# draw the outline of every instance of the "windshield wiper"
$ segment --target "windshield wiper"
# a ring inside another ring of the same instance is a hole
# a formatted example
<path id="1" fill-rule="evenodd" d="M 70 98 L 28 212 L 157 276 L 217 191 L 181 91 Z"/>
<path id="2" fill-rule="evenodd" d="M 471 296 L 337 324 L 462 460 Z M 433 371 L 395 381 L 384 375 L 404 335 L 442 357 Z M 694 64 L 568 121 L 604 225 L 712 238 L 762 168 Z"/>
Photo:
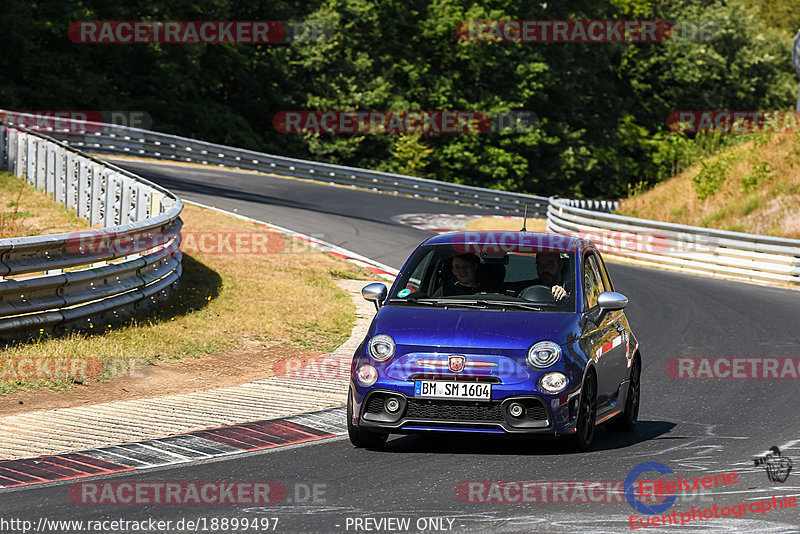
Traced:
<path id="1" fill-rule="evenodd" d="M 525 309 L 537 311 L 542 311 L 542 307 L 527 303 L 514 301 L 480 301 L 488 305 L 505 307 L 509 307 Z"/>
<path id="2" fill-rule="evenodd" d="M 479 309 L 485 309 L 491 307 L 499 307 L 518 308 L 537 311 L 542 311 L 541 307 L 522 302 L 508 301 L 500 301 L 481 299 L 472 299 L 468 300 L 464 299 L 434 298 L 411 298 L 405 299 L 397 298 L 393 298 L 388 300 L 391 303 L 404 303 L 421 304 L 446 307 L 450 306 L 459 307 L 465 307 Z"/>
<path id="3" fill-rule="evenodd" d="M 437 305 L 437 302 L 434 298 L 433 300 L 429 299 L 407 298 L 392 298 L 387 302 L 392 303 L 400 303 L 425 304 L 433 306 Z"/>
<path id="4" fill-rule="evenodd" d="M 470 300 L 441 298 L 415 298 L 403 299 L 393 298 L 388 301 L 391 302 L 395 302 L 419 304 L 424 304 L 432 306 L 439 306 L 444 307 L 453 306 L 475 308 L 483 309 L 488 307 L 488 305 L 485 301 L 479 300 Z"/>
<path id="5" fill-rule="evenodd" d="M 487 302 L 483 300 L 464 300 L 442 299 L 437 299 L 437 303 L 440 305 L 448 306 L 448 305 L 464 307 L 477 308 L 487 308 L 488 306 Z"/>

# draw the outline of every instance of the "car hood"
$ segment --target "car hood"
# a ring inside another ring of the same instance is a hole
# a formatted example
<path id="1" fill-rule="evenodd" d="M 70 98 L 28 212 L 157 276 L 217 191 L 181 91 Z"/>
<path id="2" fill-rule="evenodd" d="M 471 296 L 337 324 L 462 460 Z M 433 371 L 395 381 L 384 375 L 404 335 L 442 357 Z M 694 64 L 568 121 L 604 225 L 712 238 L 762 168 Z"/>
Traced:
<path id="1" fill-rule="evenodd" d="M 534 343 L 541 340 L 550 340 L 561 345 L 579 338 L 579 315 L 575 313 L 554 313 L 517 311 L 427 308 L 407 306 L 384 306 L 378 313 L 373 323 L 370 335 L 381 333 L 391 335 L 397 345 L 440 347 L 498 349 L 527 349 Z"/>

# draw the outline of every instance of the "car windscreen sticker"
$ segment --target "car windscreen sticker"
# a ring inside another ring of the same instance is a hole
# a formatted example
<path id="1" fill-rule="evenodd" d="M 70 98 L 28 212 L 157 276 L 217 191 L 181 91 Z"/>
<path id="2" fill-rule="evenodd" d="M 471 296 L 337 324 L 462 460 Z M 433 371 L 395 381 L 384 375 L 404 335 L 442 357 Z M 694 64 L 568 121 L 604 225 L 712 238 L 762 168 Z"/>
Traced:
<path id="1" fill-rule="evenodd" d="M 397 294 L 398 297 L 401 298 L 407 297 L 411 292 L 411 290 L 406 288 L 399 291 Z"/>

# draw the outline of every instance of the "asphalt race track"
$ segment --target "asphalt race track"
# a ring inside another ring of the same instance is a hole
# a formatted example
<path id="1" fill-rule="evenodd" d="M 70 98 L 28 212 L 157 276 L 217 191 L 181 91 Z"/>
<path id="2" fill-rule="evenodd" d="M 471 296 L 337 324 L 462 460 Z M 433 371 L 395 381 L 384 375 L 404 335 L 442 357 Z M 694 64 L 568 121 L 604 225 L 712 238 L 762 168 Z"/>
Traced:
<path id="1" fill-rule="evenodd" d="M 202 463 L 117 474 L 106 480 L 181 482 L 219 481 L 280 482 L 287 488 L 287 499 L 276 505 L 96 505 L 72 503 L 68 494 L 70 482 L 2 492 L 3 516 L 37 522 L 40 518 L 76 520 L 96 519 L 165 520 L 227 518 L 278 518 L 276 532 L 630 532 L 629 515 L 638 514 L 626 501 L 596 494 L 580 503 L 551 494 L 542 502 L 473 502 L 456 488 L 467 481 L 596 481 L 621 484 L 633 467 L 644 462 L 661 462 L 685 479 L 737 472 L 737 484 L 686 494 L 663 514 L 746 503 L 765 498 L 800 495 L 800 424 L 797 380 L 675 380 L 666 373 L 667 360 L 674 357 L 800 357 L 800 292 L 614 264 L 608 266 L 617 289 L 631 299 L 626 312 L 640 341 L 643 358 L 642 407 L 636 431 L 629 435 L 599 430 L 591 453 L 572 453 L 567 442 L 509 440 L 465 435 L 393 436 L 382 451 L 356 450 L 342 437 Z M 281 178 L 209 168 L 115 161 L 185 198 L 251 216 L 326 240 L 399 269 L 414 245 L 431 234 L 392 222 L 391 216 L 407 213 L 491 213 L 476 209 Z M 646 528 L 646 532 L 800 532 L 800 508 L 765 512 L 750 512 L 738 518 L 695 520 L 682 526 Z M 794 461 L 794 469 L 785 482 L 770 482 L 764 469 L 755 467 L 752 459 L 774 445 Z M 501 500 L 522 500 L 518 492 L 510 492 Z M 475 492 L 473 501 L 492 494 Z M 237 532 L 231 527 L 218 532 Z"/>

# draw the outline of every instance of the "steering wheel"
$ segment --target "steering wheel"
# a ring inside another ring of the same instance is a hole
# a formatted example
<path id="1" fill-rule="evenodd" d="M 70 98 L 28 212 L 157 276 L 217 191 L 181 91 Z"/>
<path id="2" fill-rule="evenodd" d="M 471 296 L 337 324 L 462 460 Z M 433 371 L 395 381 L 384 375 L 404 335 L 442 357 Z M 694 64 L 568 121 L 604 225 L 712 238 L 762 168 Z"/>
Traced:
<path id="1" fill-rule="evenodd" d="M 531 285 L 519 292 L 519 298 L 526 300 L 545 303 L 555 303 L 552 293 L 552 289 L 545 285 Z"/>

